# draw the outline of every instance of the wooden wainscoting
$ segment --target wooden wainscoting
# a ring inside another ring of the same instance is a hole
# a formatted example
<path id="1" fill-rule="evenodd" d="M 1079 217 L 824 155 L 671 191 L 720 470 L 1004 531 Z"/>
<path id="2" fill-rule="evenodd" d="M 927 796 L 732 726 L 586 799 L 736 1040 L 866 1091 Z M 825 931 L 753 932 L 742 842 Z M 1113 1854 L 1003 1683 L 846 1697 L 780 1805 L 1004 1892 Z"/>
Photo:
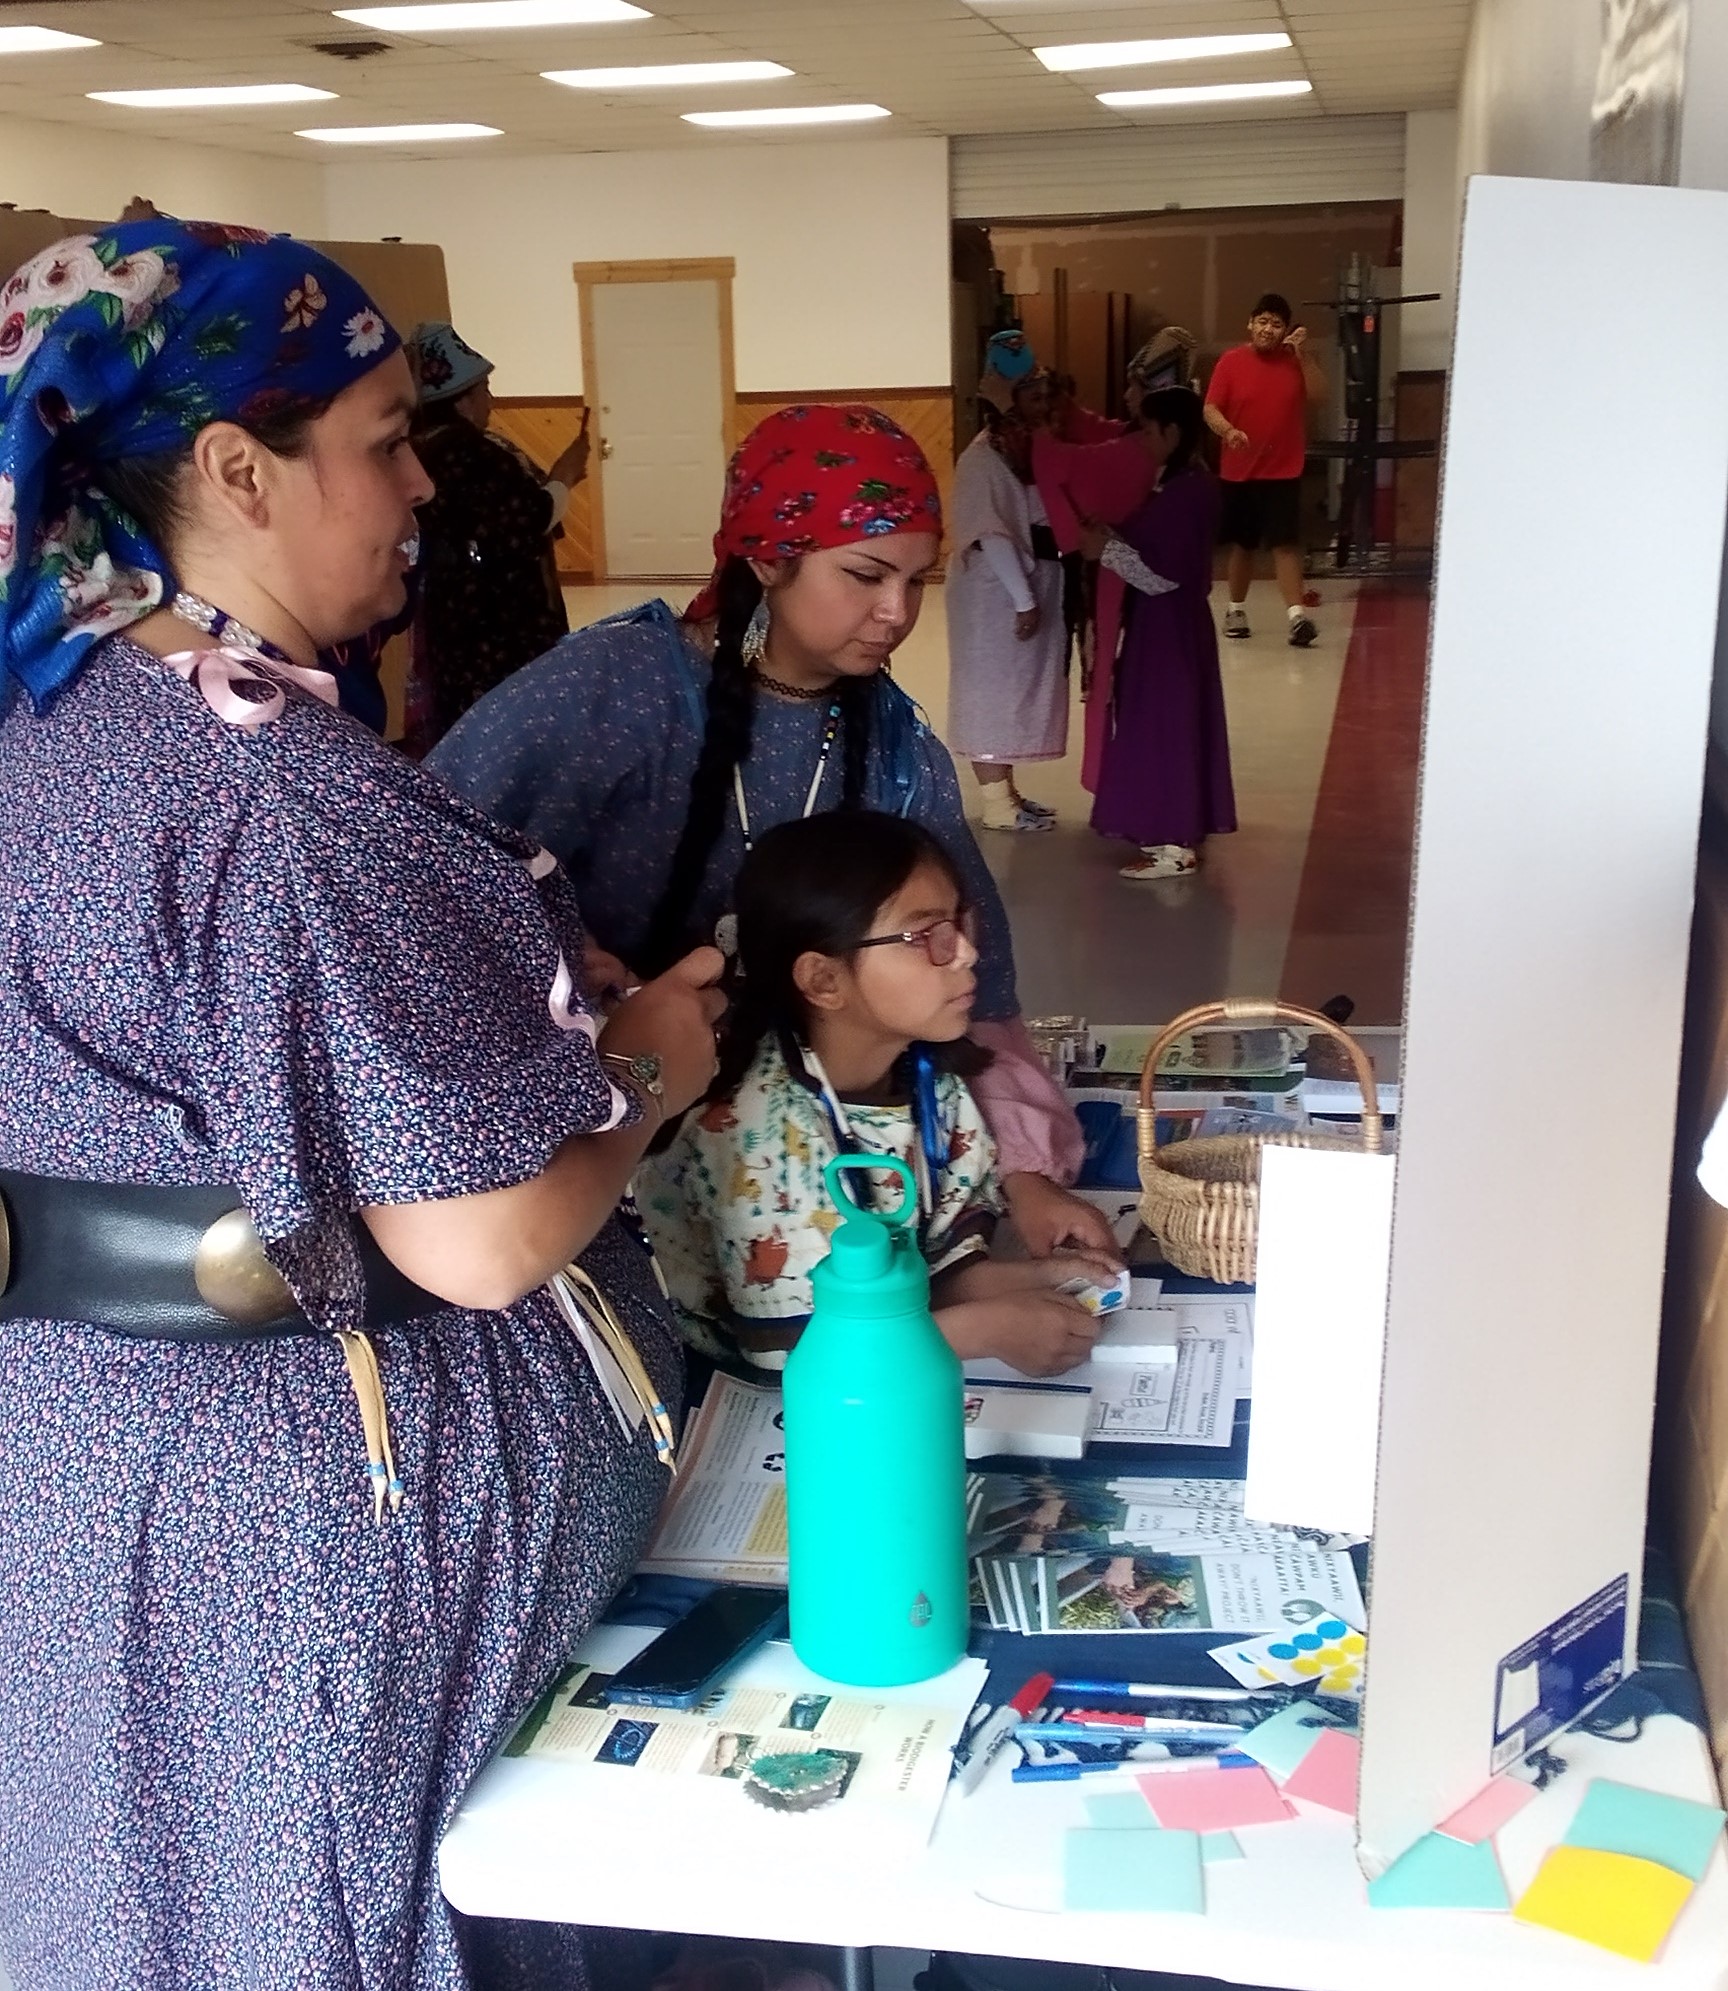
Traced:
<path id="1" fill-rule="evenodd" d="M 776 409 L 801 403 L 867 402 L 891 416 L 917 440 L 934 467 L 945 506 L 950 498 L 955 447 L 955 408 L 953 391 L 947 387 L 876 389 L 837 389 L 799 393 L 743 392 L 736 394 L 736 431 L 740 436 Z M 525 452 L 542 469 L 548 468 L 579 431 L 585 405 L 584 396 L 496 397 L 491 425 Z M 574 490 L 556 551 L 558 573 L 567 584 L 592 581 L 595 573 L 592 510 L 586 483 Z"/>
<path id="2" fill-rule="evenodd" d="M 1728 1212 L 1705 1194 L 1694 1175 L 1701 1141 L 1728 1096 L 1728 812 L 1716 793 L 1705 802 L 1680 1092 L 1653 1488 L 1676 1559 L 1691 1642 L 1708 1708 L 1713 1751 L 1719 1770 L 1728 1776 Z M 1612 1104 L 1604 1134 L 1612 1140 Z"/>
<path id="3" fill-rule="evenodd" d="M 519 448 L 543 470 L 548 470 L 580 431 L 585 405 L 584 396 L 551 397 L 496 397 L 490 426 Z M 554 545 L 557 570 L 564 583 L 592 580 L 594 567 L 592 506 L 586 480 L 574 489 L 563 523 L 563 534 Z"/>

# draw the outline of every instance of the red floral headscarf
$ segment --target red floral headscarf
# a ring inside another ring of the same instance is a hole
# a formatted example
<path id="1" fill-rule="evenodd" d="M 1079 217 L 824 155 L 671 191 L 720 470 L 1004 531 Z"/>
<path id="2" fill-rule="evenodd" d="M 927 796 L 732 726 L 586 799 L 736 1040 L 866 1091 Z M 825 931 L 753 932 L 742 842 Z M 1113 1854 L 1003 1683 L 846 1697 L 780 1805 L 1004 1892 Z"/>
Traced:
<path id="1" fill-rule="evenodd" d="M 715 612 L 720 571 L 729 557 L 783 558 L 905 530 L 941 532 L 941 506 L 935 477 L 919 445 L 883 412 L 863 404 L 815 404 L 786 407 L 765 418 L 740 445 L 729 465 L 720 524 L 714 539 L 716 573 L 685 613 L 690 620 L 702 621 Z"/>

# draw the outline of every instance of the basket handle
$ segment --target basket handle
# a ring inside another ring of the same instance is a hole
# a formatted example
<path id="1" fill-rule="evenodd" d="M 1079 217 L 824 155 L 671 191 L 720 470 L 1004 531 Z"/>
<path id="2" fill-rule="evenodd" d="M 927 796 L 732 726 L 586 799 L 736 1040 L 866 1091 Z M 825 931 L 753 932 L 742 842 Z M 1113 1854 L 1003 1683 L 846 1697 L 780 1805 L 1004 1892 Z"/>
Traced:
<path id="1" fill-rule="evenodd" d="M 1155 1093 L 1158 1068 L 1166 1052 L 1180 1037 L 1194 1030 L 1229 1023 L 1252 1022 L 1296 1023 L 1331 1037 L 1345 1049 L 1363 1096 L 1362 1131 L 1365 1152 L 1380 1153 L 1384 1131 L 1372 1063 L 1347 1031 L 1317 1011 L 1267 998 L 1229 998 L 1192 1007 L 1171 1021 L 1154 1040 L 1144 1062 L 1139 1082 L 1138 1151 L 1142 1164 L 1148 1164 L 1157 1152 Z"/>

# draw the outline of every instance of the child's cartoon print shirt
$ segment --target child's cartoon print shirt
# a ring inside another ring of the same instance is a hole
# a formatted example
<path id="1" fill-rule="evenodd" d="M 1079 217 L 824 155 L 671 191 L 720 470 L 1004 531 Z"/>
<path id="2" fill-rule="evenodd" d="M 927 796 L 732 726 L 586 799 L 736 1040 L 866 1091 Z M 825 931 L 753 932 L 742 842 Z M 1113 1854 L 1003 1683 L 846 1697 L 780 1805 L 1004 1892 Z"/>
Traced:
<path id="1" fill-rule="evenodd" d="M 823 1098 L 790 1072 L 779 1044 L 766 1039 L 734 1097 L 693 1110 L 667 1151 L 646 1161 L 636 1183 L 639 1206 L 687 1338 L 720 1357 L 741 1355 L 755 1366 L 779 1370 L 812 1309 L 810 1270 L 825 1254 L 840 1217 L 829 1201 L 822 1170 L 839 1150 Z M 966 1082 L 944 1072 L 937 1079 L 937 1103 L 948 1156 L 919 1229 L 923 1254 L 933 1274 L 987 1248 L 1004 1203 L 997 1180 L 995 1148 Z M 919 1136 L 910 1107 L 846 1104 L 852 1149 L 913 1162 Z M 902 1192 L 899 1178 L 885 1171 L 868 1181 L 885 1208 Z M 852 1194 L 862 1195 L 862 1177 L 853 1176 Z"/>

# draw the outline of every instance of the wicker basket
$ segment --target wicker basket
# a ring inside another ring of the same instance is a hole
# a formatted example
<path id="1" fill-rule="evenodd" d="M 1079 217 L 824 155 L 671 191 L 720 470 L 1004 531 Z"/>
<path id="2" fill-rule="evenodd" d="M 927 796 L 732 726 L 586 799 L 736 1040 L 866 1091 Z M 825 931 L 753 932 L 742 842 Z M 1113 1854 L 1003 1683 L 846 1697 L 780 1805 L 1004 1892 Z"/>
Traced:
<path id="1" fill-rule="evenodd" d="M 1271 1000 L 1237 998 L 1198 1006 L 1175 1018 L 1158 1036 L 1147 1054 L 1139 1084 L 1138 1145 L 1142 1220 L 1158 1239 L 1167 1261 L 1183 1273 L 1221 1283 L 1253 1283 L 1256 1270 L 1260 1152 L 1267 1145 L 1376 1153 L 1382 1148 L 1382 1122 L 1371 1062 L 1345 1031 L 1317 1012 Z M 1292 1129 L 1288 1134 L 1234 1135 L 1193 1139 L 1160 1149 L 1157 1139 L 1155 1092 L 1159 1063 L 1178 1038 L 1193 1030 L 1248 1021 L 1298 1024 L 1336 1040 L 1347 1056 L 1363 1095 L 1361 1137 Z"/>

